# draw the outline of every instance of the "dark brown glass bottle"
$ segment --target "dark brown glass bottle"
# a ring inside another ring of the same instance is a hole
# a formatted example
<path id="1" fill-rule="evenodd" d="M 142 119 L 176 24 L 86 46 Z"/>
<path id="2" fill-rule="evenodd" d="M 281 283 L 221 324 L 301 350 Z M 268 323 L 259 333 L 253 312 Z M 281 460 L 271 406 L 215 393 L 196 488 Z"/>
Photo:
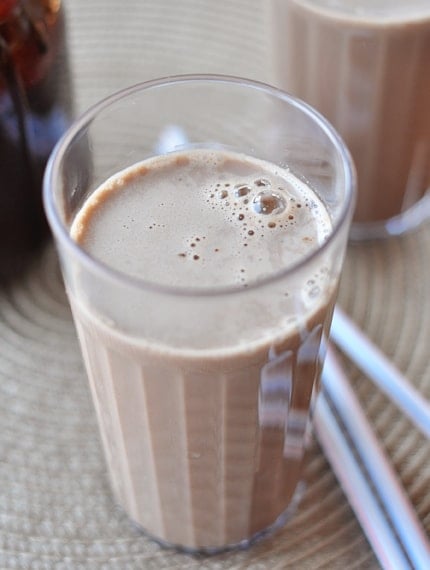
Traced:
<path id="1" fill-rule="evenodd" d="M 64 16 L 60 0 L 0 0 L 0 285 L 8 283 L 22 274 L 39 252 L 49 233 L 42 206 L 41 188 L 44 169 L 51 150 L 69 123 L 71 115 L 71 95 L 65 39 Z"/>

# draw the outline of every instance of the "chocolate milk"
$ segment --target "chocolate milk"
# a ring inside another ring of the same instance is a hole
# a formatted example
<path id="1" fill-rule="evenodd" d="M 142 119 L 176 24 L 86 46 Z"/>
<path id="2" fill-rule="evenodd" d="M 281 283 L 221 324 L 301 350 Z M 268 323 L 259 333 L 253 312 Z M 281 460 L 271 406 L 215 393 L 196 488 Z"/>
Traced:
<path id="1" fill-rule="evenodd" d="M 89 376 L 115 497 L 134 521 L 151 535 L 167 543 L 191 549 L 211 549 L 240 543 L 285 520 L 300 474 L 309 411 L 320 373 L 320 341 L 330 320 L 334 287 L 324 265 L 264 297 L 265 287 L 257 288 L 256 283 L 294 264 L 321 245 L 332 228 L 329 216 L 322 202 L 308 186 L 289 172 L 261 161 L 222 151 L 195 150 L 147 160 L 109 179 L 88 198 L 74 220 L 70 235 L 94 257 L 134 279 L 144 279 L 154 286 L 193 287 L 197 294 L 215 287 L 235 289 L 230 306 L 221 294 L 221 308 L 215 308 L 211 323 L 199 328 L 212 299 L 203 297 L 200 310 L 186 311 L 184 320 L 174 325 L 174 315 L 165 303 L 149 303 L 141 316 L 147 327 L 145 335 L 129 334 L 126 313 L 134 299 L 127 298 L 119 312 L 122 324 L 102 316 L 75 293 L 70 298 Z M 165 312 L 167 326 L 161 341 L 155 322 Z M 107 308 L 121 301 L 106 299 Z M 104 293 L 97 290 L 97 303 Z M 131 314 L 141 309 L 137 303 Z M 186 304 L 185 297 L 176 302 Z"/>
<path id="2" fill-rule="evenodd" d="M 386 0 L 272 0 L 272 17 L 277 83 L 283 88 L 314 106 L 332 122 L 347 143 L 356 164 L 358 176 L 358 199 L 355 216 L 355 222 L 378 222 L 398 215 L 417 202 L 430 187 L 430 8 L 428 0 L 405 2 Z"/>

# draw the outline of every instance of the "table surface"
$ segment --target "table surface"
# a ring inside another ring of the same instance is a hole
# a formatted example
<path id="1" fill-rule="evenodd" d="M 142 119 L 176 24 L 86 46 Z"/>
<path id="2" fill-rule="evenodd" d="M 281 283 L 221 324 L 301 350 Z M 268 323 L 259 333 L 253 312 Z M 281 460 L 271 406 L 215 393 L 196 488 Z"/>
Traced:
<path id="1" fill-rule="evenodd" d="M 273 569 L 374 569 L 380 567 L 317 443 L 311 445 L 305 471 L 306 491 L 295 518 L 282 531 L 246 551 L 200 558 L 160 549 L 156 544 L 136 532 L 122 513 L 116 509 L 110 493 L 90 397 L 75 334 L 54 251 L 49 247 L 32 272 L 9 292 L 0 296 L 0 567 L 10 569 L 133 569 L 142 568 Z M 254 0 L 182 0 L 122 0 L 69 0 L 66 5 L 77 113 L 116 89 L 147 79 L 181 73 L 223 73 L 271 81 L 270 34 L 265 2 Z M 340 304 L 396 364 L 425 396 L 430 398 L 430 363 L 428 343 L 430 336 L 429 270 L 430 224 L 402 239 L 349 247 L 340 292 Z M 364 408 L 393 463 L 427 532 L 430 532 L 430 445 L 401 413 L 350 364 L 346 367 Z"/>

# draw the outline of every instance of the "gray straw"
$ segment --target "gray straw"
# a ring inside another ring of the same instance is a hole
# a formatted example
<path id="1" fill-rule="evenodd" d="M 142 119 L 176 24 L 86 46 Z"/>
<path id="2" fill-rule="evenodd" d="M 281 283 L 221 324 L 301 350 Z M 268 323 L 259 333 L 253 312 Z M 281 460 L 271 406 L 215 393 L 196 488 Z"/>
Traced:
<path id="1" fill-rule="evenodd" d="M 384 568 L 413 568 L 417 570 L 428 570 L 430 566 L 430 546 L 420 523 L 401 484 L 370 426 L 337 360 L 333 350 L 329 347 L 323 373 L 323 381 L 324 391 L 316 409 L 315 425 L 318 437 L 325 452 L 377 556 Z M 343 427 L 343 431 L 335 421 L 335 416 L 330 409 L 330 402 Z M 372 491 L 366 477 L 370 480 L 378 496 L 371 499 Z M 359 457 L 359 463 L 354 457 L 352 446 Z M 382 506 L 378 515 L 378 499 Z M 383 521 L 384 514 L 387 520 Z"/>
<path id="2" fill-rule="evenodd" d="M 373 549 L 382 567 L 387 569 L 410 570 L 411 566 L 407 559 L 405 554 L 374 495 L 368 482 L 359 465 L 338 421 L 327 400 L 326 395 L 322 392 L 318 398 L 314 420 L 314 424 L 318 439 L 326 457 L 330 464 Z"/>
<path id="3" fill-rule="evenodd" d="M 387 358 L 338 307 L 336 307 L 331 328 L 331 338 L 342 351 L 354 361 L 357 365 L 409 418 L 422 432 L 426 437 L 430 439 L 430 404 L 393 365 Z"/>

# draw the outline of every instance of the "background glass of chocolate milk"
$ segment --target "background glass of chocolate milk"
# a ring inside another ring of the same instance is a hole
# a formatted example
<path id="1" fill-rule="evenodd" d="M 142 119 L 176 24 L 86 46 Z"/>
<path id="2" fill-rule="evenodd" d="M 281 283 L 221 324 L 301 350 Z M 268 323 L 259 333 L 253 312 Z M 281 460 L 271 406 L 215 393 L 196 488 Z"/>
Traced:
<path id="1" fill-rule="evenodd" d="M 57 146 L 46 170 L 44 195 L 45 207 L 56 241 L 93 396 L 112 487 L 117 502 L 144 531 L 162 543 L 191 551 L 213 552 L 248 543 L 287 521 L 300 477 L 306 434 L 321 369 L 322 359 L 352 214 L 354 198 L 354 171 L 346 148 L 332 127 L 309 106 L 269 86 L 239 79 L 210 76 L 187 76 L 141 84 L 114 95 L 98 104 L 75 123 Z"/>
<path id="2" fill-rule="evenodd" d="M 349 148 L 357 168 L 358 182 L 357 206 L 350 236 L 357 239 L 384 237 L 404 233 L 418 225 L 430 216 L 430 109 L 430 3 L 426 0 L 403 2 L 396 0 L 271 0 L 271 27 L 276 84 L 313 105 L 336 127 Z"/>

